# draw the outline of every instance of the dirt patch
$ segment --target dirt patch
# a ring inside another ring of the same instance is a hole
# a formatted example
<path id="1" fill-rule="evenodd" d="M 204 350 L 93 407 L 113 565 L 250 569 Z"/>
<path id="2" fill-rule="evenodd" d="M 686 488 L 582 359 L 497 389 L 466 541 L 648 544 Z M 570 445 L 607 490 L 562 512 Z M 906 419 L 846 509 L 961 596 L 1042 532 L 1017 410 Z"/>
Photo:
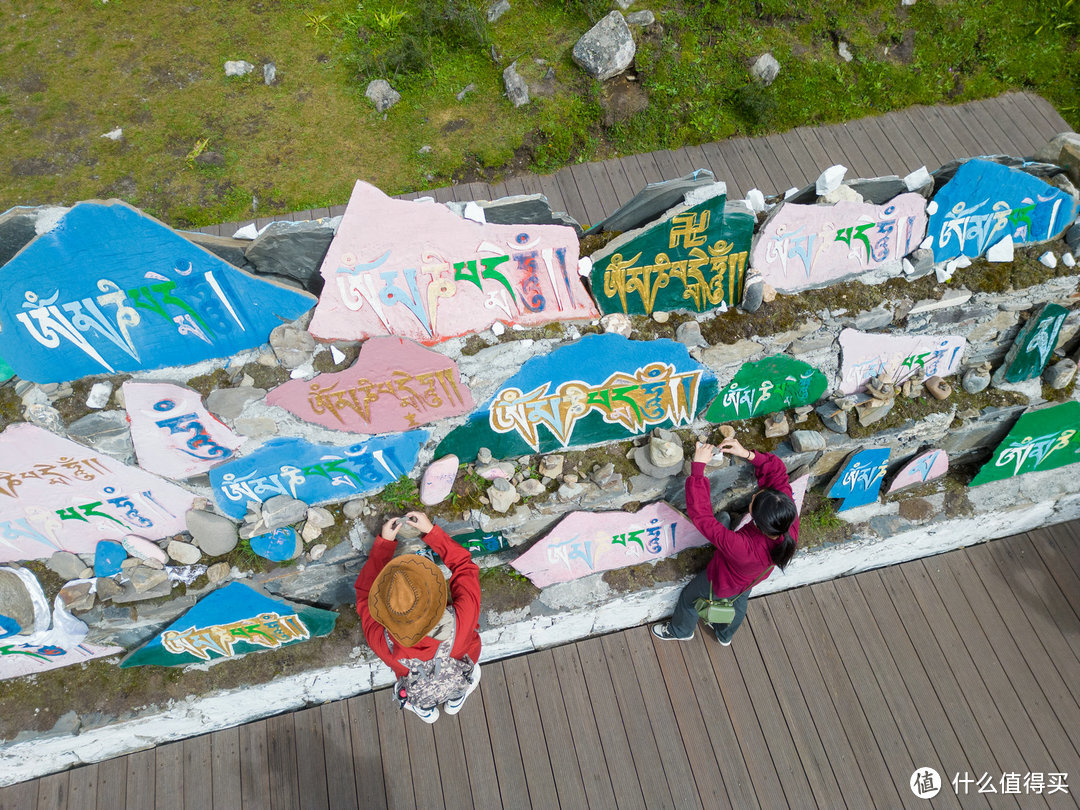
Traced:
<path id="1" fill-rule="evenodd" d="M 617 592 L 626 593 L 646 590 L 658 583 L 677 581 L 698 573 L 705 568 L 713 553 L 712 546 L 685 549 L 676 555 L 662 559 L 653 564 L 646 563 L 635 566 L 607 571 L 603 576 L 604 582 Z"/>
<path id="2" fill-rule="evenodd" d="M 927 520 L 934 515 L 934 508 L 929 502 L 921 498 L 908 498 L 900 502 L 899 507 L 899 514 L 901 518 L 915 522 L 919 522 Z"/>
<path id="3" fill-rule="evenodd" d="M 907 29 L 902 36 L 900 40 L 890 47 L 888 53 L 888 57 L 893 61 L 905 65 L 910 64 L 914 61 L 915 39 L 915 31 L 912 29 Z"/>
<path id="4" fill-rule="evenodd" d="M 604 126 L 609 127 L 628 120 L 645 111 L 649 105 L 649 95 L 634 77 L 623 74 L 603 84 L 599 103 L 604 112 L 603 117 Z"/>
<path id="5" fill-rule="evenodd" d="M 444 135 L 465 129 L 471 129 L 471 124 L 466 118 L 457 118 L 449 121 L 440 128 L 440 133 Z"/>
<path id="6" fill-rule="evenodd" d="M 484 609 L 499 612 L 507 612 L 527 607 L 540 595 L 540 590 L 526 578 L 507 566 L 485 569 L 480 572 L 480 579 L 482 595 L 481 604 Z"/>
<path id="7" fill-rule="evenodd" d="M 11 174 L 15 177 L 38 177 L 52 175 L 58 173 L 58 168 L 54 163 L 46 159 L 34 157 L 17 159 L 11 162 Z"/>
<path id="8" fill-rule="evenodd" d="M 43 74 L 36 70 L 30 69 L 25 72 L 16 83 L 16 87 L 21 91 L 28 94 L 42 92 L 49 88 L 44 78 Z"/>

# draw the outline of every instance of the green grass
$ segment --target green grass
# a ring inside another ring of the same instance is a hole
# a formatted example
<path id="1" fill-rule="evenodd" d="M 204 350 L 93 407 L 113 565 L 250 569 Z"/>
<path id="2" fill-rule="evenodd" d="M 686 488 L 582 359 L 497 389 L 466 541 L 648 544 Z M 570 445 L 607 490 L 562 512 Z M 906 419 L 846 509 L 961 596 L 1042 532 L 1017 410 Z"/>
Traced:
<path id="1" fill-rule="evenodd" d="M 841 120 L 905 106 L 982 98 L 1010 89 L 1029 89 L 1046 96 L 1075 128 L 1079 123 L 1080 55 L 1077 0 L 990 0 L 979 4 L 923 0 L 911 8 L 890 0 L 742 0 L 654 5 L 664 34 L 640 35 L 635 77 L 651 98 L 647 111 L 605 128 L 602 86 L 588 79 L 569 59 L 573 43 L 607 7 L 597 0 L 521 0 L 493 26 L 477 20 L 478 0 L 322 0 L 215 0 L 191 2 L 14 0 L 0 8 L 0 207 L 119 197 L 174 225 L 192 226 L 342 203 L 359 177 L 393 193 L 447 184 L 452 179 L 497 179 L 514 171 L 552 171 L 572 162 Z M 550 67 L 555 70 L 555 95 L 514 110 L 503 96 L 502 71 L 513 60 L 533 86 Z M 404 98 L 382 118 L 362 95 L 369 79 L 388 77 Z M 777 81 L 767 89 L 750 84 L 747 67 L 767 48 L 783 65 Z M 244 58 L 259 68 L 244 78 L 225 78 L 223 63 Z M 277 64 L 278 82 L 266 87 L 260 68 L 268 60 Z M 845 64 L 835 53 L 837 39 L 849 42 L 856 58 Z M 125 132 L 119 143 L 99 137 L 119 125 Z M 386 60 L 407 37 L 407 59 Z M 478 88 L 459 103 L 454 95 L 471 82 Z M 207 165 L 207 152 L 220 156 L 224 165 Z"/>

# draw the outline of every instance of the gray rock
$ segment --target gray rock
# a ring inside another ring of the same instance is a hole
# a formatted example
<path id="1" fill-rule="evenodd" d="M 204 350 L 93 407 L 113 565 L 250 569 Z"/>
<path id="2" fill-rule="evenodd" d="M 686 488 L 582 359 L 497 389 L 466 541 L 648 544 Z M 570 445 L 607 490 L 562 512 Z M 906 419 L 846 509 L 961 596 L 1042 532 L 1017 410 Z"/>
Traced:
<path id="1" fill-rule="evenodd" d="M 464 100 L 467 95 L 471 92 L 475 91 L 477 88 L 476 84 L 471 82 L 455 95 L 459 102 Z"/>
<path id="2" fill-rule="evenodd" d="M 984 391 L 991 384 L 991 376 L 988 370 L 982 367 L 977 367 L 968 370 L 963 375 L 961 383 L 963 388 L 967 393 L 974 394 Z"/>
<path id="3" fill-rule="evenodd" d="M 206 572 L 209 583 L 215 583 L 223 581 L 229 577 L 231 570 L 228 562 L 218 562 L 208 567 Z"/>
<path id="4" fill-rule="evenodd" d="M 625 18 L 619 11 L 612 11 L 593 26 L 574 46 L 572 52 L 573 61 L 592 77 L 600 81 L 605 81 L 624 71 L 632 62 L 636 52 L 636 47 Z"/>
<path id="5" fill-rule="evenodd" d="M 19 625 L 21 634 L 29 634 L 35 632 L 33 603 L 30 594 L 22 580 L 14 571 L 6 568 L 0 568 L 0 614 L 13 620 Z"/>
<path id="6" fill-rule="evenodd" d="M 621 313 L 610 313 L 600 318 L 600 324 L 606 334 L 618 334 L 628 338 L 630 337 L 633 330 L 632 323 L 628 315 Z"/>
<path id="7" fill-rule="evenodd" d="M 846 434 L 848 425 L 847 420 L 847 411 L 837 407 L 834 403 L 829 402 L 818 406 L 816 410 L 824 425 L 830 430 L 837 433 Z"/>
<path id="8" fill-rule="evenodd" d="M 358 572 L 341 565 L 329 565 L 320 560 L 320 564 L 308 566 L 301 571 L 295 568 L 279 569 L 273 578 L 261 583 L 268 592 L 279 597 L 328 608 L 333 608 L 346 604 L 355 604 L 356 594 L 353 586 Z"/>
<path id="9" fill-rule="evenodd" d="M 307 522 L 321 530 L 329 528 L 335 525 L 335 519 L 332 513 L 326 508 L 317 506 L 315 507 L 310 507 L 307 512 Z"/>
<path id="10" fill-rule="evenodd" d="M 269 342 L 281 366 L 289 370 L 297 368 L 310 360 L 316 345 L 313 337 L 306 329 L 302 329 L 292 324 L 283 324 L 271 330 Z"/>
<path id="11" fill-rule="evenodd" d="M 564 456 L 556 454 L 544 455 L 540 460 L 539 465 L 539 472 L 541 476 L 549 478 L 556 478 L 562 474 L 564 468 L 565 460 Z"/>
<path id="12" fill-rule="evenodd" d="M 516 68 L 516 61 L 503 70 L 503 78 L 506 94 L 509 100 L 515 108 L 523 106 L 529 103 L 530 99 L 528 86 L 524 78 L 517 73 Z"/>
<path id="13" fill-rule="evenodd" d="M 85 562 L 75 554 L 65 551 L 58 551 L 51 556 L 46 564 L 47 568 L 55 573 L 65 580 L 71 580 L 79 578 L 83 570 L 87 567 Z"/>
<path id="14" fill-rule="evenodd" d="M 824 450 L 826 447 L 826 438 L 816 431 L 804 430 L 795 430 L 790 435 L 790 442 L 793 449 L 798 453 Z"/>
<path id="15" fill-rule="evenodd" d="M 735 343 L 713 346 L 702 351 L 701 362 L 713 369 L 719 369 L 732 364 L 743 362 L 764 353 L 764 349 L 762 345 L 748 339 L 741 339 Z"/>
<path id="16" fill-rule="evenodd" d="M 335 231 L 335 220 L 325 218 L 299 222 L 276 221 L 268 225 L 249 245 L 245 251 L 245 257 L 257 274 L 292 278 L 314 295 L 320 294 L 324 282 L 319 270 Z"/>
<path id="17" fill-rule="evenodd" d="M 122 591 L 113 597 L 112 602 L 116 604 L 124 604 L 134 602 L 171 596 L 172 586 L 165 571 L 157 571 L 140 565 L 133 573 L 132 580 L 124 584 Z M 135 584 L 135 576 L 136 572 L 141 580 L 155 574 L 162 579 L 157 584 L 140 591 Z"/>
<path id="18" fill-rule="evenodd" d="M 699 169 L 677 179 L 648 184 L 629 201 L 615 210 L 611 215 L 590 228 L 590 233 L 615 232 L 623 233 L 642 227 L 673 207 L 683 202 L 687 194 L 696 189 L 716 184 L 711 170 Z"/>
<path id="19" fill-rule="evenodd" d="M 508 0 L 497 0 L 486 10 L 486 18 L 489 23 L 494 23 L 506 13 L 511 7 Z"/>
<path id="20" fill-rule="evenodd" d="M 1078 222 L 1069 227 L 1065 234 L 1065 240 L 1071 251 L 1075 252 L 1080 251 L 1080 222 Z"/>
<path id="21" fill-rule="evenodd" d="M 344 504 L 343 509 L 344 516 L 350 520 L 354 520 L 360 517 L 367 505 L 366 499 L 352 499 Z"/>
<path id="22" fill-rule="evenodd" d="M 763 276 L 755 271 L 751 271 L 746 277 L 744 285 L 744 290 L 740 308 L 746 312 L 752 313 L 757 311 L 761 306 L 763 302 L 764 292 L 764 280 Z"/>
<path id="23" fill-rule="evenodd" d="M 91 591 L 92 583 L 88 582 L 80 582 L 75 584 L 69 584 L 62 587 L 58 594 L 65 607 L 71 611 L 83 612 L 91 609 L 95 602 L 95 594 Z"/>
<path id="24" fill-rule="evenodd" d="M 932 249 L 924 248 L 918 248 L 906 257 L 913 267 L 913 271 L 908 276 L 909 279 L 914 280 L 927 275 L 934 271 L 934 261 Z"/>
<path id="25" fill-rule="evenodd" d="M 839 57 L 846 62 L 850 62 L 854 59 L 849 44 L 845 41 L 842 40 L 838 43 L 837 50 Z"/>
<path id="26" fill-rule="evenodd" d="M 879 515 L 870 519 L 869 524 L 870 528 L 881 537 L 890 537 L 896 534 L 904 528 L 906 524 L 904 520 L 895 515 Z"/>
<path id="27" fill-rule="evenodd" d="M 780 71 L 780 64 L 771 53 L 767 52 L 758 57 L 750 69 L 751 76 L 760 83 L 766 86 L 771 85 L 778 75 Z"/>
<path id="28" fill-rule="evenodd" d="M 199 562 L 202 556 L 202 552 L 198 546 L 175 540 L 169 542 L 166 551 L 171 559 L 182 565 L 193 565 Z"/>
<path id="29" fill-rule="evenodd" d="M 238 418 L 233 421 L 233 428 L 236 433 L 242 436 L 255 439 L 265 439 L 278 434 L 278 423 L 268 417 L 255 417 L 253 418 Z"/>
<path id="30" fill-rule="evenodd" d="M 167 572 L 163 570 L 154 569 L 144 565 L 139 565 L 130 571 L 130 583 L 136 592 L 144 595 L 149 591 L 160 589 L 163 584 L 168 584 L 169 580 Z M 113 601 L 119 601 L 115 596 Z"/>
<path id="31" fill-rule="evenodd" d="M 626 17 L 627 25 L 645 27 L 655 24 L 655 16 L 653 12 L 649 10 L 642 10 L 630 13 Z"/>
<path id="32" fill-rule="evenodd" d="M 400 93 L 393 89 L 387 80 L 380 79 L 370 81 L 365 91 L 365 96 L 373 103 L 378 113 L 383 113 L 400 101 L 401 97 Z"/>
<path id="33" fill-rule="evenodd" d="M 860 196 L 866 202 L 871 202 L 877 205 L 883 205 L 895 197 L 908 191 L 903 179 L 895 175 L 889 175 L 872 178 L 859 178 L 848 180 L 845 184 Z"/>
<path id="34" fill-rule="evenodd" d="M 649 446 L 635 447 L 633 453 L 633 460 L 645 476 L 652 480 L 661 480 L 671 476 L 680 475 L 683 469 L 683 460 L 666 467 L 660 467 L 652 462 Z"/>
<path id="35" fill-rule="evenodd" d="M 697 321 L 691 320 L 682 323 L 677 327 L 675 335 L 677 341 L 689 347 L 704 347 L 709 345 L 702 335 L 700 325 Z"/>
<path id="36" fill-rule="evenodd" d="M 238 239 L 195 232 L 179 232 L 179 234 L 189 241 L 200 246 L 236 267 L 249 271 L 252 269 L 245 255 L 245 251 L 251 244 L 251 240 Z"/>
<path id="37" fill-rule="evenodd" d="M 684 459 L 684 449 L 681 441 L 677 434 L 658 428 L 651 435 L 648 442 L 649 458 L 655 467 L 666 468 L 677 464 L 681 465 Z"/>
<path id="38" fill-rule="evenodd" d="M 305 502 L 286 495 L 277 495 L 262 503 L 261 521 L 265 527 L 265 531 L 270 531 L 287 526 L 298 523 L 306 518 L 308 506 Z"/>
<path id="39" fill-rule="evenodd" d="M 536 497 L 546 493 L 546 488 L 540 480 L 533 478 L 523 480 L 517 487 L 517 491 L 524 497 Z"/>
<path id="40" fill-rule="evenodd" d="M 790 431 L 790 424 L 785 413 L 780 411 L 767 415 L 765 422 L 765 436 L 768 438 L 779 438 L 787 435 Z"/>
<path id="41" fill-rule="evenodd" d="M 49 405 L 37 404 L 31 404 L 24 409 L 24 415 L 28 421 L 51 432 L 62 435 L 66 429 L 59 411 Z"/>
<path id="42" fill-rule="evenodd" d="M 255 70 L 255 65 L 243 60 L 232 60 L 224 62 L 224 69 L 226 77 L 238 77 L 246 75 Z"/>
<path id="43" fill-rule="evenodd" d="M 506 513 L 511 506 L 521 500 L 520 494 L 507 479 L 496 478 L 486 492 L 492 509 L 500 513 Z"/>
<path id="44" fill-rule="evenodd" d="M 854 322 L 854 328 L 863 331 L 867 331 L 882 328 L 891 324 L 893 320 L 893 310 L 884 302 L 877 307 L 871 310 L 864 312 L 857 316 Z"/>
<path id="45" fill-rule="evenodd" d="M 35 207 L 17 206 L 0 214 L 0 266 L 5 264 L 38 235 L 44 231 L 70 209 L 52 206 L 39 206 Z"/>
<path id="46" fill-rule="evenodd" d="M 264 83 L 268 86 L 273 85 L 276 81 L 276 65 L 272 62 L 268 62 L 263 65 L 263 71 Z"/>
<path id="47" fill-rule="evenodd" d="M 553 212 L 546 196 L 541 193 L 523 195 L 512 195 L 491 201 L 479 200 L 474 202 L 483 210 L 486 222 L 490 224 L 553 224 L 573 227 L 581 234 L 580 224 L 563 212 Z"/>
<path id="48" fill-rule="evenodd" d="M 239 416 L 248 403 L 262 399 L 267 392 L 263 389 L 252 387 L 242 387 L 238 388 L 216 389 L 207 396 L 205 403 L 208 410 L 213 414 L 223 419 L 232 420 Z"/>
<path id="49" fill-rule="evenodd" d="M 115 596 L 122 591 L 121 587 L 112 577 L 100 577 L 96 579 L 96 594 L 99 601 L 111 600 Z"/>
<path id="50" fill-rule="evenodd" d="M 862 426 L 868 426 L 884 418 L 891 410 L 895 403 L 895 398 L 890 398 L 886 400 L 869 399 L 862 402 L 855 406 L 855 410 L 858 416 L 859 421 Z"/>
<path id="51" fill-rule="evenodd" d="M 478 465 L 487 465 L 491 464 L 493 460 L 493 456 L 489 448 L 481 447 L 477 450 L 476 463 Z"/>
<path id="52" fill-rule="evenodd" d="M 1059 390 L 1067 387 L 1077 374 L 1077 363 L 1070 359 L 1064 359 L 1056 363 L 1047 367 L 1042 378 L 1051 389 Z"/>

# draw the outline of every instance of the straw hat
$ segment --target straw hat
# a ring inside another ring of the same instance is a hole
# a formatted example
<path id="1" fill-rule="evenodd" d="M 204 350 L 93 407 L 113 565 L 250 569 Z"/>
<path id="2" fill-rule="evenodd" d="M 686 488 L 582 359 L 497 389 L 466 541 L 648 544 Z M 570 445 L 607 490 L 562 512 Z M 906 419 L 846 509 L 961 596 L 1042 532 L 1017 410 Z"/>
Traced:
<path id="1" fill-rule="evenodd" d="M 387 629 L 392 637 L 405 646 L 413 646 L 436 625 L 446 609 L 447 601 L 447 582 L 438 566 L 431 559 L 418 555 L 409 554 L 399 556 L 386 565 L 374 580 L 369 596 L 369 609 L 374 619 Z"/>

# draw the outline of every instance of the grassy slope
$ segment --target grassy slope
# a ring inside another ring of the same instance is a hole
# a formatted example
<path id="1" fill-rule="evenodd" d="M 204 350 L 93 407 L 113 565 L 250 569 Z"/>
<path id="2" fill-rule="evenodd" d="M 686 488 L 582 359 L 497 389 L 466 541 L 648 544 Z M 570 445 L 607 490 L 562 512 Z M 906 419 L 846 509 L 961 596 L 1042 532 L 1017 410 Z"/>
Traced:
<path id="1" fill-rule="evenodd" d="M 770 0 L 655 6 L 666 33 L 642 42 L 635 67 L 652 100 L 649 110 L 610 129 L 601 126 L 600 89 L 569 61 L 573 42 L 590 24 L 579 0 L 517 0 L 489 34 L 503 62 L 495 65 L 482 47 L 451 50 L 432 38 L 423 44 L 427 69 L 393 81 L 405 98 L 382 119 L 362 95 L 367 81 L 351 67 L 358 25 L 380 36 L 379 19 L 414 6 L 415 0 L 371 0 L 362 7 L 340 0 L 213 0 L 205 3 L 137 0 L 17 0 L 0 5 L 0 207 L 118 196 L 178 226 L 251 217 L 275 213 L 345 202 L 355 177 L 369 180 L 390 193 L 441 185 L 467 171 L 554 170 L 566 162 L 843 119 L 909 105 L 989 96 L 1010 88 L 1031 88 L 1047 97 L 1076 126 L 1080 64 L 1076 0 L 990 0 L 979 4 L 923 0 L 911 8 L 882 0 Z M 502 95 L 501 69 L 515 58 L 527 79 L 538 79 L 549 63 L 556 71 L 557 95 L 514 111 Z M 770 48 L 784 66 L 777 82 L 767 90 L 748 85 L 747 64 Z M 259 72 L 226 80 L 222 64 L 229 59 L 277 63 L 279 82 L 267 88 Z M 222 167 L 205 167 L 186 160 L 200 138 L 225 159 Z M 836 55 L 835 38 L 850 41 L 856 60 L 845 64 Z M 125 138 L 117 143 L 98 137 L 119 125 Z M 454 96 L 470 81 L 479 87 L 461 103 Z"/>

